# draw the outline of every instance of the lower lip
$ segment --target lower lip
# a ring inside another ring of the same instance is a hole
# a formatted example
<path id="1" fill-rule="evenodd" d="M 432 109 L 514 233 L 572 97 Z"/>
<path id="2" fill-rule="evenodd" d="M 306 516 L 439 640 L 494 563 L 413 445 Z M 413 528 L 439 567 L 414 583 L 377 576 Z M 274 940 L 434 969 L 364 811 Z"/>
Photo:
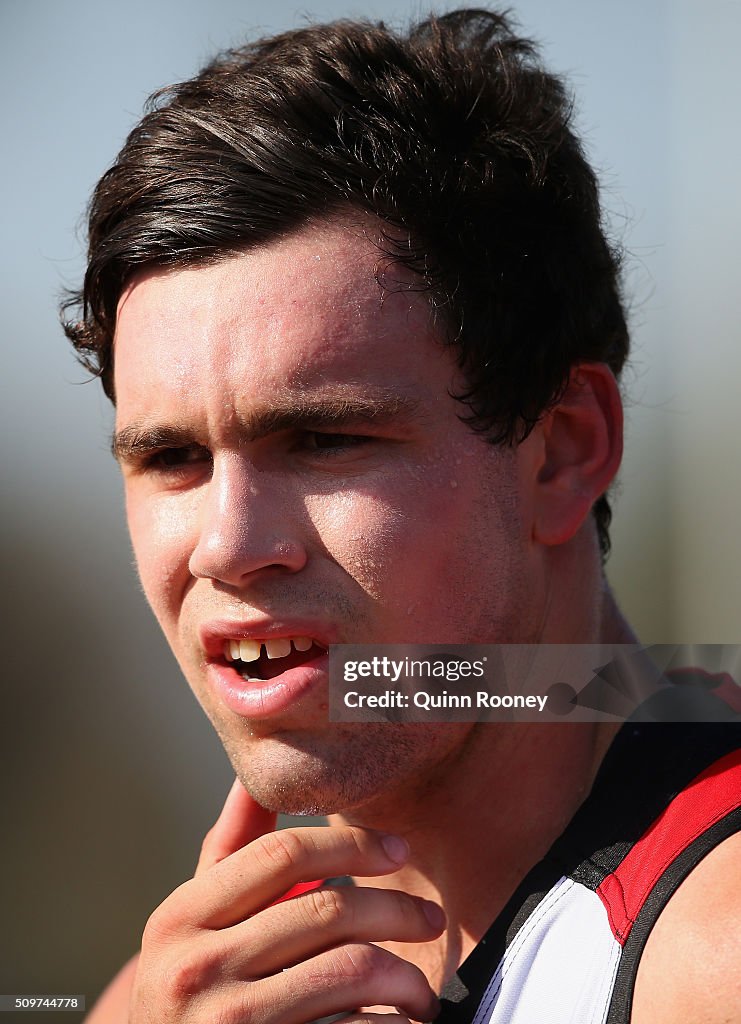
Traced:
<path id="1" fill-rule="evenodd" d="M 244 718 L 263 719 L 277 716 L 289 710 L 321 684 L 327 684 L 329 659 L 327 652 L 268 680 L 246 681 L 229 663 L 213 662 L 208 665 L 208 673 L 211 684 L 217 695 L 228 709 Z"/>

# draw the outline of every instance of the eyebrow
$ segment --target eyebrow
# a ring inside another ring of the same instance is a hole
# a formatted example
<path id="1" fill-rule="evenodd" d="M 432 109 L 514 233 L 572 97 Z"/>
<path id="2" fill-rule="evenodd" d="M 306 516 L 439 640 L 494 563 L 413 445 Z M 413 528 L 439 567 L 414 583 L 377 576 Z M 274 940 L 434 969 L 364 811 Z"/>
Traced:
<path id="1" fill-rule="evenodd" d="M 418 416 L 419 404 L 416 399 L 394 392 L 381 391 L 375 395 L 297 399 L 252 413 L 241 420 L 238 430 L 240 444 L 254 442 L 275 433 L 291 430 L 311 430 L 393 422 L 401 424 L 412 422 Z M 120 462 L 138 461 L 155 451 L 165 448 L 193 447 L 197 442 L 193 431 L 177 424 L 155 423 L 132 423 L 115 432 L 111 442 L 112 455 Z"/>

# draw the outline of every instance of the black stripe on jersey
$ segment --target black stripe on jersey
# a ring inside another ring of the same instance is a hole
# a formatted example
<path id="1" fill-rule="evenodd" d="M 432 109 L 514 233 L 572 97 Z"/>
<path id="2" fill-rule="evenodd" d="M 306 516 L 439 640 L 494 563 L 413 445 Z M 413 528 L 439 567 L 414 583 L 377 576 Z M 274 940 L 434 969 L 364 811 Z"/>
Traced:
<path id="1" fill-rule="evenodd" d="M 550 854 L 558 858 L 564 866 L 564 872 L 594 891 L 616 869 L 634 845 L 677 795 L 710 765 L 741 746 L 741 724 L 731 722 L 702 724 L 658 723 L 626 724 L 605 758 L 590 795 Z"/>
<path id="2" fill-rule="evenodd" d="M 711 764 L 741 746 L 741 725 L 735 722 L 692 724 L 683 723 L 627 722 L 619 731 L 605 756 L 590 795 L 543 860 L 529 872 L 477 946 L 441 992 L 442 1010 L 435 1024 L 470 1024 L 505 950 L 528 917 L 562 876 L 570 877 L 594 891 L 616 867 L 667 806 L 688 784 Z"/>
<path id="3" fill-rule="evenodd" d="M 662 875 L 650 893 L 637 917 L 624 946 L 615 982 L 606 1024 L 628 1024 L 639 962 L 651 930 L 670 898 L 684 880 L 703 858 L 724 840 L 741 831 L 741 807 L 724 817 L 687 847 Z"/>

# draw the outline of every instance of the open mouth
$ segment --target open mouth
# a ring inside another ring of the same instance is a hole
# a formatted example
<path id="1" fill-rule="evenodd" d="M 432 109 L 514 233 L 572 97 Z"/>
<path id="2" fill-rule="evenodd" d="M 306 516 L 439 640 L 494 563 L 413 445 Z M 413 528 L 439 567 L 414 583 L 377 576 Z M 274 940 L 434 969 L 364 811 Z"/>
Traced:
<path id="1" fill-rule="evenodd" d="M 281 637 L 261 640 L 225 640 L 223 648 L 224 659 L 246 680 L 257 682 L 271 679 L 289 670 L 311 662 L 326 653 L 326 649 L 308 637 Z"/>

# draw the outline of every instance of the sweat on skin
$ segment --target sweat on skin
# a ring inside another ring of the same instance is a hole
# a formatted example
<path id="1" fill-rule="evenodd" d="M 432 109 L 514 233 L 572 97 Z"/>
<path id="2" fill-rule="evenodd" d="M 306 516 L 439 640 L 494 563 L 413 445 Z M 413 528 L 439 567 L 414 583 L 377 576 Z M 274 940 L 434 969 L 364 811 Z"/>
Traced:
<path id="1" fill-rule="evenodd" d="M 189 683 L 212 721 L 234 766 L 247 807 L 242 824 L 219 826 L 239 841 L 261 835 L 248 827 L 254 802 L 276 810 L 330 812 L 332 828 L 221 846 L 232 855 L 205 856 L 203 869 L 153 914 L 137 974 L 136 1001 L 156 1000 L 169 959 L 219 945 L 219 963 L 237 977 L 262 977 L 249 992 L 271 988 L 277 1003 L 304 991 L 316 940 L 371 942 L 374 957 L 393 955 L 392 987 L 372 986 L 373 998 L 424 1020 L 434 1013 L 432 992 L 471 949 L 528 865 L 537 862 L 584 797 L 611 736 L 608 729 L 463 723 L 385 724 L 327 722 L 327 673 L 318 654 L 313 666 L 282 674 L 301 683 L 251 685 L 226 659 L 225 644 L 306 637 L 317 652 L 335 643 L 620 642 L 627 631 L 602 578 L 590 507 L 618 465 L 617 390 L 607 368 L 585 367 L 579 387 L 517 448 L 492 446 L 461 420 L 459 370 L 434 325 L 426 299 L 416 291 L 384 293 L 376 277 L 377 251 L 367 227 L 338 220 L 310 226 L 268 246 L 201 268 L 146 272 L 134 279 L 120 301 L 115 342 L 116 450 L 122 466 L 132 540 L 145 592 Z M 350 915 L 357 925 L 349 937 L 301 926 L 301 918 L 277 907 L 259 913 L 260 936 L 243 917 L 289 880 L 270 869 L 281 843 L 290 843 L 299 877 L 328 877 L 330 846 L 336 854 L 330 874 L 362 875 L 361 893 L 336 897 L 375 909 Z M 406 836 L 411 852 L 394 865 L 356 854 L 369 828 Z M 285 976 L 275 949 L 267 966 L 265 947 L 290 932 L 296 964 Z M 447 927 L 422 923 L 424 899 L 446 906 Z M 475 907 L 454 880 L 480 878 Z M 347 1006 L 340 974 L 324 994 Z M 232 691 L 261 695 L 247 714 Z M 482 808 L 475 821 L 458 810 L 468 805 Z M 548 815 L 534 817 L 526 808 L 538 804 Z M 479 843 L 482 829 L 494 838 L 489 846 Z"/>

